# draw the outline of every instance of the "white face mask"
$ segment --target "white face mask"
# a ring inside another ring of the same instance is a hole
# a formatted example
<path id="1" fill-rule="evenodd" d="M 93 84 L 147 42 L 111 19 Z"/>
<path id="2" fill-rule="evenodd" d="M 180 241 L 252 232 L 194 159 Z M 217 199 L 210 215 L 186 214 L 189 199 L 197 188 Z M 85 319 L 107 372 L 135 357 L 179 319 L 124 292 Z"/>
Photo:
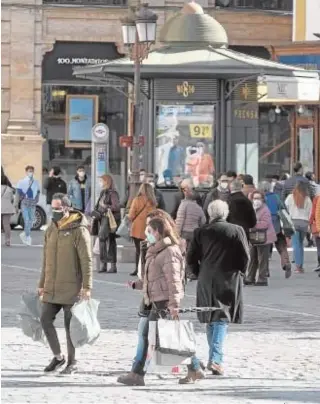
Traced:
<path id="1" fill-rule="evenodd" d="M 80 178 L 84 178 L 85 176 L 85 172 L 81 171 L 80 172 L 79 170 L 78 175 Z"/>
<path id="2" fill-rule="evenodd" d="M 253 206 L 255 210 L 259 209 L 259 207 L 260 209 L 263 203 L 261 200 L 256 200 L 258 199 L 254 200 L 253 201 Z"/>
<path id="3" fill-rule="evenodd" d="M 102 188 L 104 187 L 104 182 L 103 181 L 99 181 L 99 185 L 101 189 Z"/>
<path id="4" fill-rule="evenodd" d="M 227 189 L 229 185 L 227 182 L 222 182 L 221 181 L 220 186 L 222 189 Z"/>

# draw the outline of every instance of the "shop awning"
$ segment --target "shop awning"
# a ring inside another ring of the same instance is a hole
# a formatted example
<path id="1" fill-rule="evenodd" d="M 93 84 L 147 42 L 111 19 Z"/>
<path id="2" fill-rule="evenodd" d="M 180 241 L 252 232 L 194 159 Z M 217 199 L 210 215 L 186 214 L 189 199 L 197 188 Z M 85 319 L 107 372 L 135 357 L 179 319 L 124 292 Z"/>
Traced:
<path id="1" fill-rule="evenodd" d="M 141 79 L 162 78 L 171 78 L 175 77 L 184 78 L 194 78 L 237 79 L 251 76 L 262 77 L 276 76 L 279 77 L 293 77 L 298 80 L 303 79 L 307 81 L 312 81 L 319 80 L 319 75 L 317 71 L 308 71 L 298 67 L 290 66 L 240 53 L 226 48 L 214 48 L 210 46 L 205 46 L 199 49 L 191 49 L 186 46 L 179 46 L 175 45 L 160 48 L 149 53 L 148 58 L 144 60 L 141 66 Z M 100 65 L 80 67 L 75 69 L 74 73 L 77 77 L 94 80 L 111 75 L 128 80 L 132 80 L 134 75 L 134 66 L 133 61 L 128 58 L 124 58 L 111 61 Z"/>

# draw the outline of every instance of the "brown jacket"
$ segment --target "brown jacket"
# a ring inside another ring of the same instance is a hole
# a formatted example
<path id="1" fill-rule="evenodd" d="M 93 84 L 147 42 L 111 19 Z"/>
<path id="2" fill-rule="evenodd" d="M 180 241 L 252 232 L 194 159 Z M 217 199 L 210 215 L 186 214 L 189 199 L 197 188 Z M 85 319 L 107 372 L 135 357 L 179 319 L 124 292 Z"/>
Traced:
<path id="1" fill-rule="evenodd" d="M 147 215 L 157 207 L 151 203 L 145 196 L 139 196 L 134 198 L 131 205 L 128 216 L 132 224 L 131 229 L 130 235 L 135 238 L 143 240 L 145 239 L 145 232 Z"/>
<path id="2" fill-rule="evenodd" d="M 143 287 L 145 304 L 148 305 L 154 302 L 164 301 L 168 301 L 168 308 L 180 308 L 180 302 L 184 295 L 184 289 L 183 285 L 184 279 L 184 260 L 179 245 L 173 245 L 169 238 L 165 238 L 148 248 L 146 256 L 145 270 Z"/>
<path id="3" fill-rule="evenodd" d="M 320 232 L 320 196 L 316 196 L 313 200 L 312 210 L 310 220 L 311 230 L 313 234 L 318 235 Z"/>
<path id="4" fill-rule="evenodd" d="M 46 230 L 44 243 L 42 271 L 38 287 L 44 289 L 43 300 L 45 302 L 59 304 L 71 304 L 75 303 L 80 292 L 81 288 L 88 289 L 92 289 L 92 254 L 90 234 L 87 227 L 87 221 L 84 215 L 77 211 L 71 211 L 69 217 L 60 221 L 59 226 L 53 223 Z"/>

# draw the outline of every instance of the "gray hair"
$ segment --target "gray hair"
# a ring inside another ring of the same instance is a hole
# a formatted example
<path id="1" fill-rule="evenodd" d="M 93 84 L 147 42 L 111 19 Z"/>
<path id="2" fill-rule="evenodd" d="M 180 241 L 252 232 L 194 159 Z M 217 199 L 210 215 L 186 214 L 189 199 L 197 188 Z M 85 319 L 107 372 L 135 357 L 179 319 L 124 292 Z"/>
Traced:
<path id="1" fill-rule="evenodd" d="M 232 193 L 237 192 L 241 192 L 242 190 L 242 184 L 239 180 L 235 179 L 237 180 L 233 180 L 230 184 L 230 190 Z"/>
<path id="2" fill-rule="evenodd" d="M 259 184 L 258 189 L 259 191 L 264 193 L 269 192 L 270 192 L 271 188 L 271 186 L 270 182 L 266 181 L 263 181 Z"/>
<path id="3" fill-rule="evenodd" d="M 219 219 L 223 219 L 226 220 L 229 214 L 229 208 L 228 204 L 224 201 L 220 200 L 215 200 L 210 203 L 207 210 L 209 216 L 211 221 Z"/>
<path id="4" fill-rule="evenodd" d="M 71 202 L 69 198 L 66 194 L 60 193 L 55 193 L 52 198 L 52 200 L 60 200 L 63 207 L 70 207 L 72 206 Z"/>

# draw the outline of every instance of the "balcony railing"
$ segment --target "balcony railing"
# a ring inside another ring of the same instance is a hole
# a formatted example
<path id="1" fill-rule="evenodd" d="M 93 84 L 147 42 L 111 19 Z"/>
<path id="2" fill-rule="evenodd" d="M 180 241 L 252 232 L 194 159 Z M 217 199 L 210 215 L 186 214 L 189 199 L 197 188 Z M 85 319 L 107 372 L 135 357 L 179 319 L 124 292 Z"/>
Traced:
<path id="1" fill-rule="evenodd" d="M 241 8 L 254 9 L 265 10 L 280 11 L 284 11 L 293 12 L 293 0 L 216 0 L 216 6 L 234 8 Z"/>
<path id="2" fill-rule="evenodd" d="M 86 6 L 95 5 L 101 6 L 122 7 L 127 7 L 129 1 L 125 0 L 43 0 L 43 4 L 52 5 L 58 4 L 65 5 L 88 5 Z"/>

